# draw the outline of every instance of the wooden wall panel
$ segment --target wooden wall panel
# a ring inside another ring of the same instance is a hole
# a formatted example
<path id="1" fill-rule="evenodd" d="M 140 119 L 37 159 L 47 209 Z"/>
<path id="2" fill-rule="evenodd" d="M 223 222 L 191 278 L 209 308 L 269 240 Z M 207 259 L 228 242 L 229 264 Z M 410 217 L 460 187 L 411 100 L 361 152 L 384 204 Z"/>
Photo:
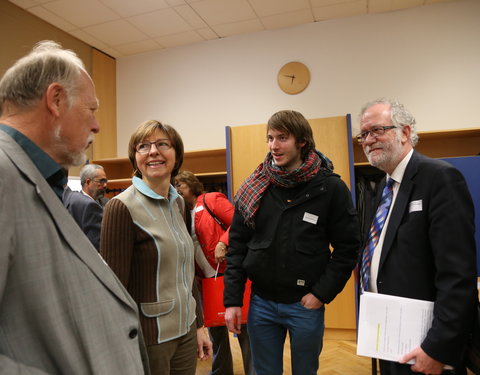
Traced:
<path id="1" fill-rule="evenodd" d="M 230 127 L 230 150 L 226 150 L 231 154 L 230 176 L 232 185 L 232 192 L 235 193 L 243 182 L 264 159 L 268 150 L 266 138 L 266 124 L 253 125 Z M 339 174 L 347 185 L 350 186 L 349 146 L 348 134 L 348 130 L 345 116 L 328 118 L 312 119 L 308 120 L 312 128 L 317 149 L 329 157 L 334 163 L 335 172 Z"/>
<path id="2" fill-rule="evenodd" d="M 242 183 L 264 159 L 267 152 L 268 152 L 266 132 L 266 124 L 257 125 L 230 127 L 230 149 L 226 152 L 230 152 L 231 158 L 230 175 L 233 197 Z"/>
<path id="3" fill-rule="evenodd" d="M 308 120 L 312 128 L 317 150 L 319 150 L 332 160 L 334 167 L 334 171 L 341 176 L 343 181 L 350 187 L 350 176 L 349 153 L 348 130 L 345 116 L 316 119 Z"/>
<path id="4" fill-rule="evenodd" d="M 9 1 L 1 0 L 0 3 L 0 16 L 1 14 L 0 31 L 1 52 L 0 57 L 0 77 L 3 76 L 4 72 L 18 59 L 28 53 L 36 43 L 42 40 L 53 40 L 59 43 L 65 48 L 73 50 L 81 59 L 85 65 L 87 71 L 91 73 L 91 47 L 77 38 L 37 17 Z"/>
<path id="5" fill-rule="evenodd" d="M 101 105 L 96 115 L 100 125 L 100 132 L 95 136 L 95 140 L 93 144 L 93 159 L 113 158 L 117 156 L 116 108 L 116 60 L 113 58 L 95 49 L 92 49 L 92 78 L 95 84 L 97 96 Z"/>

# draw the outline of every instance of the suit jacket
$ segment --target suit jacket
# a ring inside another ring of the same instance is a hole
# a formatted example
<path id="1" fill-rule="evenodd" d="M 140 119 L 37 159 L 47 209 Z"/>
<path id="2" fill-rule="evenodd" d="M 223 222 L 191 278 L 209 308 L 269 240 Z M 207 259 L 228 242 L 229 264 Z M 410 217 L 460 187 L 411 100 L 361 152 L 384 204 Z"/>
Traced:
<path id="1" fill-rule="evenodd" d="M 108 203 L 109 199 L 110 198 L 102 197 L 97 200 L 97 202 L 101 205 L 99 206 L 103 207 Z"/>
<path id="2" fill-rule="evenodd" d="M 99 203 L 81 192 L 73 191 L 68 187 L 64 190 L 63 198 L 63 202 L 65 206 L 77 223 L 94 246 L 98 251 L 100 246 L 100 234 L 103 209 Z"/>
<path id="3" fill-rule="evenodd" d="M 377 286 L 379 293 L 434 301 L 434 316 L 432 326 L 421 346 L 426 353 L 436 360 L 452 365 L 460 365 L 468 336 L 472 326 L 477 298 L 476 246 L 474 236 L 474 212 L 473 203 L 463 175 L 451 165 L 443 161 L 428 158 L 414 151 L 408 164 L 396 198 L 386 232 L 378 270 Z M 379 191 L 383 190 L 383 183 Z"/>
<path id="4" fill-rule="evenodd" d="M 2 210 L 0 217 L 1 238 L 0 247 L 0 370 L 6 374 L 140 374 L 149 373 L 142 333 L 140 329 L 136 305 L 114 274 L 104 262 L 27 155 L 10 136 L 0 131 L 0 206 Z"/>

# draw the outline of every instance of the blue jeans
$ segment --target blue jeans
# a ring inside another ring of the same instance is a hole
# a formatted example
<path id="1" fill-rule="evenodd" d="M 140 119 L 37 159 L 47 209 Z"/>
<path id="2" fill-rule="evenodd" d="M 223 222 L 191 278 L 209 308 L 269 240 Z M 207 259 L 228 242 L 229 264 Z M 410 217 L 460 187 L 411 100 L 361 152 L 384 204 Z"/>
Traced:
<path id="1" fill-rule="evenodd" d="M 319 357 L 323 344 L 324 322 L 324 307 L 316 310 L 310 310 L 303 307 L 300 303 L 284 304 L 263 299 L 252 293 L 248 317 L 248 329 L 255 371 L 259 375 L 281 375 L 283 371 L 283 351 L 287 330 L 290 337 L 291 359 L 292 375 L 316 375 L 319 365 Z"/>

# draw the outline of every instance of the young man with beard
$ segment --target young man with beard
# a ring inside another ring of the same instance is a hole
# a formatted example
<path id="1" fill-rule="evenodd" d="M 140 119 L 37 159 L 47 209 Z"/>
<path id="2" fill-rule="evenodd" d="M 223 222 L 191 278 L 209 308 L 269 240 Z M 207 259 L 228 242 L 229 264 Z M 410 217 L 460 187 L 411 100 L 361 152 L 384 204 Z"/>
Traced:
<path id="1" fill-rule="evenodd" d="M 6 374 L 149 374 L 149 369 L 136 304 L 91 244 L 63 205 L 62 195 L 66 181 L 64 170 L 71 166 L 85 164 L 85 151 L 100 128 L 95 116 L 98 105 L 94 85 L 83 64 L 73 51 L 62 49 L 56 42 L 44 41 L 37 44 L 29 54 L 16 62 L 4 75 L 0 81 L 0 203 L 2 210 L 0 221 L 2 236 L 0 247 L 0 371 Z"/>
<path id="2" fill-rule="evenodd" d="M 434 303 L 432 325 L 421 345 L 405 355 L 400 362 L 380 361 L 381 375 L 404 375 L 416 373 L 431 374 L 463 374 L 462 362 L 468 336 L 472 328 L 477 299 L 476 252 L 474 234 L 474 210 L 471 197 L 462 174 L 450 164 L 420 155 L 414 148 L 418 140 L 414 118 L 402 104 L 393 100 L 381 99 L 367 104 L 361 112 L 359 141 L 370 163 L 386 173 L 386 178 L 381 187 L 389 204 L 380 204 L 375 217 L 385 217 L 383 227 L 377 228 L 373 223 L 361 256 L 361 286 L 366 291 L 430 301 Z M 380 232 L 378 242 L 373 240 L 375 231 Z M 445 365 L 453 366 L 455 370 L 444 370 Z M 414 359 L 415 365 L 405 364 Z"/>
<path id="3" fill-rule="evenodd" d="M 226 270 L 224 303 L 226 307 L 225 317 L 228 329 L 232 332 L 239 333 L 241 328 L 241 309 L 244 289 L 247 276 L 252 282 L 252 292 L 247 325 L 249 334 L 255 370 L 258 375 L 281 375 L 283 371 L 283 350 L 287 331 L 290 338 L 292 369 L 293 375 L 313 375 L 317 373 L 323 341 L 324 323 L 324 304 L 331 302 L 344 287 L 355 264 L 360 243 L 358 221 L 349 190 L 333 169 L 329 160 L 316 150 L 311 127 L 302 114 L 294 111 L 279 111 L 269 119 L 266 131 L 269 150 L 265 160 L 247 179 L 240 188 L 235 198 L 235 211 L 230 231 Z"/>

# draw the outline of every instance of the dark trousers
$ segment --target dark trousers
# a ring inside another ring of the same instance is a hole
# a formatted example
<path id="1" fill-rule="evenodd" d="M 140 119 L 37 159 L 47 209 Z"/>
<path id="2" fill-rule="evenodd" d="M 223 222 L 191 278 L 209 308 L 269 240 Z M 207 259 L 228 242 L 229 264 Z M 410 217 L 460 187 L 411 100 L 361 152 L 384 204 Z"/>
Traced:
<path id="1" fill-rule="evenodd" d="M 227 329 L 224 325 L 217 327 L 211 327 L 208 329 L 213 345 L 213 353 L 212 370 L 209 375 L 233 375 L 233 363 L 229 340 L 229 334 Z M 236 335 L 241 349 L 244 371 L 246 375 L 255 375 L 252 358 L 248 333 L 246 324 L 241 327 L 242 334 Z"/>
<path id="2" fill-rule="evenodd" d="M 197 339 L 196 324 L 194 323 L 187 334 L 176 339 L 165 342 L 160 344 L 147 346 L 147 350 L 149 358 L 149 362 L 152 375 L 195 375 L 197 360 Z"/>

